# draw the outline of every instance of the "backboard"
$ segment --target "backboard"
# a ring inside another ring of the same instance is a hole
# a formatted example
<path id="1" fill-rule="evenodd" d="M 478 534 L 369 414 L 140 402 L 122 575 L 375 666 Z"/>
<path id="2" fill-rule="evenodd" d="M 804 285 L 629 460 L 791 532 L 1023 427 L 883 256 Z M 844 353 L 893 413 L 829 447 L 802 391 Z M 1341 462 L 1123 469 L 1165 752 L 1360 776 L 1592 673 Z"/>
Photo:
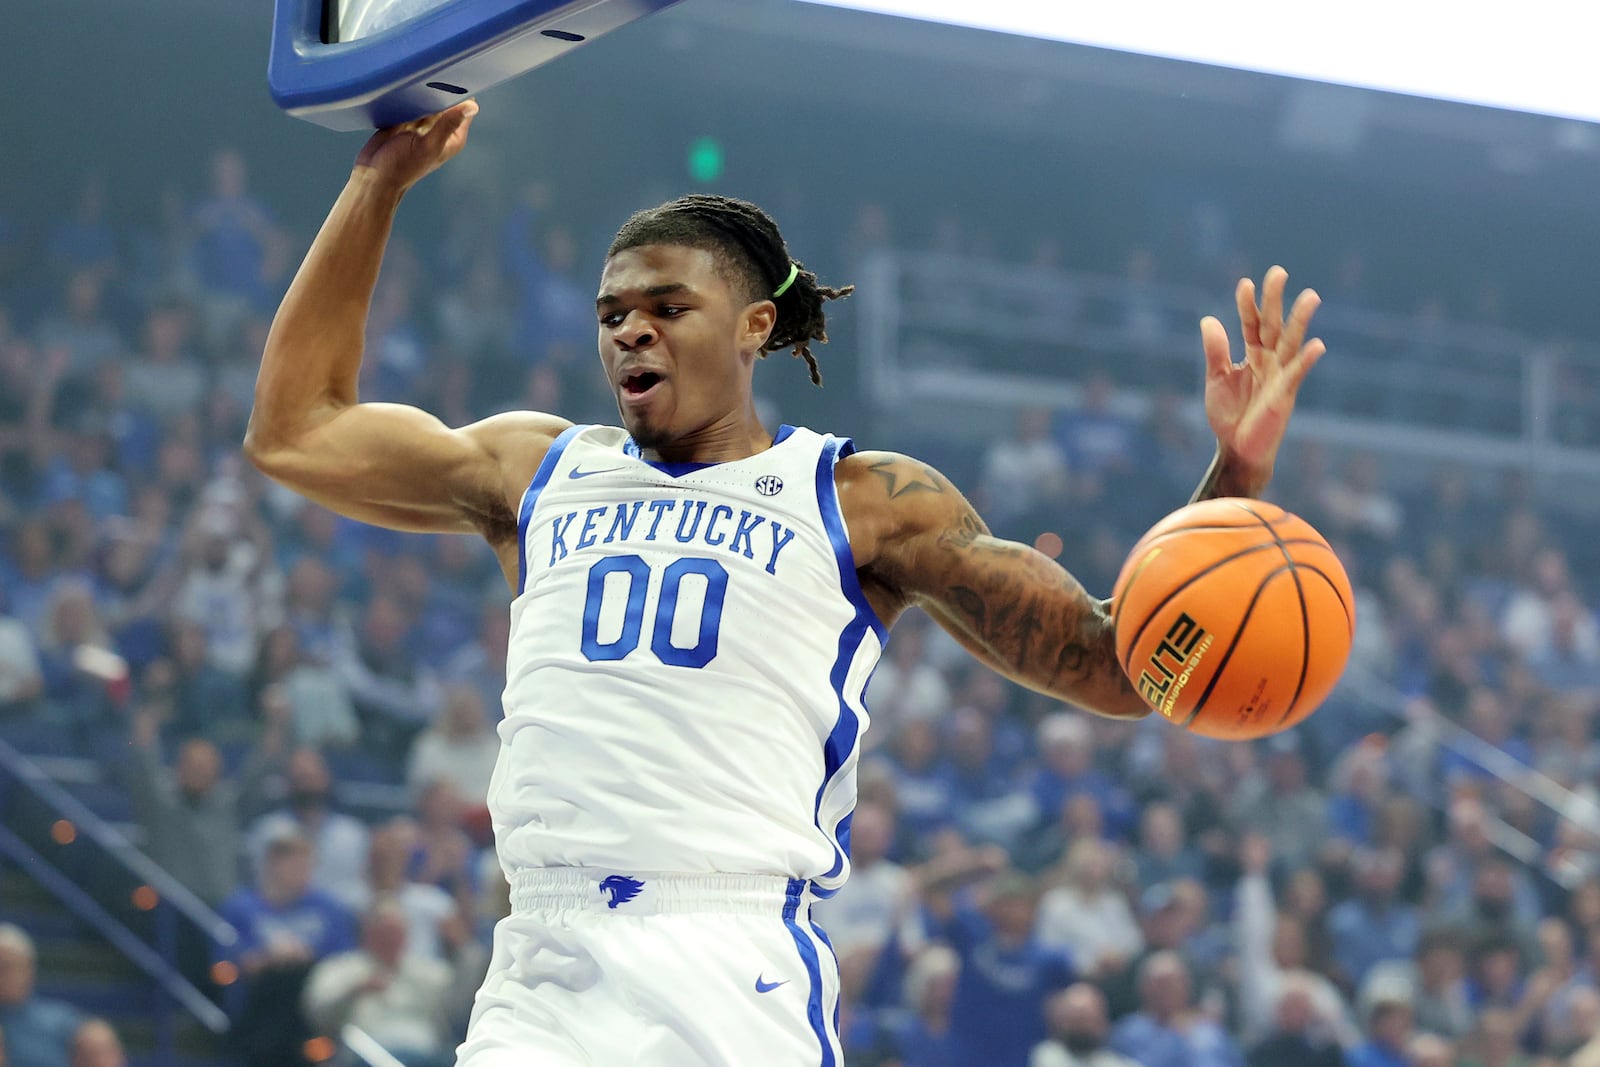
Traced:
<path id="1" fill-rule="evenodd" d="M 287 113 L 336 130 L 350 131 L 388 126 L 429 114 L 558 57 L 607 32 L 673 4 L 679 0 L 276 0 L 267 80 L 274 100 Z"/>

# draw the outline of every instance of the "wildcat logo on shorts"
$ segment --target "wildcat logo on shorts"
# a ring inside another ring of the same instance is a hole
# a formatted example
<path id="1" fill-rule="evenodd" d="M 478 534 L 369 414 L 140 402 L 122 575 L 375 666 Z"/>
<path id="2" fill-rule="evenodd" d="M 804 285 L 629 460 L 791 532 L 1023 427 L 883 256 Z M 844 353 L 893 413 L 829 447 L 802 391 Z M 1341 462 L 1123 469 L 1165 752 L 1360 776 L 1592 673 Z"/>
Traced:
<path id="1" fill-rule="evenodd" d="M 599 884 L 599 888 L 608 895 L 607 908 L 613 909 L 634 899 L 643 888 L 644 882 L 625 876 L 613 875 L 605 878 Z"/>
<path id="2" fill-rule="evenodd" d="M 1172 625 L 1150 658 L 1138 681 L 1137 688 L 1142 697 L 1169 719 L 1173 718 L 1173 710 L 1180 694 L 1215 639 L 1185 612 Z"/>
<path id="3" fill-rule="evenodd" d="M 756 489 L 761 495 L 771 497 L 782 491 L 784 483 L 781 478 L 770 474 L 759 477 L 754 484 Z"/>

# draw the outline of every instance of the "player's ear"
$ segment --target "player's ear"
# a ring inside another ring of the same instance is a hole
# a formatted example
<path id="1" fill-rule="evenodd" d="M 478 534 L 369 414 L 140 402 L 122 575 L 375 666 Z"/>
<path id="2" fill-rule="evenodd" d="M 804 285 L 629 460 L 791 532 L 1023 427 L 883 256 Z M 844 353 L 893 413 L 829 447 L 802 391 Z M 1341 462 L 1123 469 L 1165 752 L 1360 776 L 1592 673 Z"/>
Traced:
<path id="1" fill-rule="evenodd" d="M 777 311 L 775 304 L 769 298 L 748 304 L 742 314 L 740 325 L 740 339 L 739 346 L 742 351 L 759 352 L 771 335 L 776 323 Z"/>

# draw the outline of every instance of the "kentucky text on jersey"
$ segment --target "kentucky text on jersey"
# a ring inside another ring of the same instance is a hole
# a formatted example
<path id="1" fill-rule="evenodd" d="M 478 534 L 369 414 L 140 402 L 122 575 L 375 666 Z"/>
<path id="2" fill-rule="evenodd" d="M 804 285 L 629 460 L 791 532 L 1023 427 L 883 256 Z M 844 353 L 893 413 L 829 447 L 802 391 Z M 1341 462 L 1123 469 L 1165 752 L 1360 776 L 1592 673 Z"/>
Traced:
<path id="1" fill-rule="evenodd" d="M 569 555 L 592 547 L 639 542 L 673 541 L 680 544 L 696 543 L 763 562 L 767 574 L 776 575 L 779 557 L 796 535 L 792 529 L 759 513 L 702 500 L 678 499 L 637 500 L 564 513 L 550 522 L 552 534 L 549 566 L 554 566 Z"/>

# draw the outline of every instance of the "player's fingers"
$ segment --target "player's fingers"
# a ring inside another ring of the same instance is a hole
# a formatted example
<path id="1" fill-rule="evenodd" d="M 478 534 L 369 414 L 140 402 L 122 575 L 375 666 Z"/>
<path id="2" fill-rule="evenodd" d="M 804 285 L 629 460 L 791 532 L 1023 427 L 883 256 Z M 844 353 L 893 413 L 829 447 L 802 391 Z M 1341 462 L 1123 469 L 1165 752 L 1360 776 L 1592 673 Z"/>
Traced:
<path id="1" fill-rule="evenodd" d="M 1309 371 L 1320 359 L 1325 354 L 1326 346 L 1320 338 L 1313 338 L 1300 349 L 1296 357 L 1287 368 L 1291 390 L 1297 391 Z"/>
<path id="2" fill-rule="evenodd" d="M 448 140 L 460 130 L 469 125 L 479 110 L 476 102 L 469 100 L 453 107 L 439 116 L 438 134 L 441 140 Z"/>
<path id="3" fill-rule="evenodd" d="M 1299 353 L 1312 318 L 1320 304 L 1320 296 L 1312 289 L 1307 288 L 1296 299 L 1276 349 L 1285 363 Z"/>
<path id="4" fill-rule="evenodd" d="M 1260 322 L 1261 343 L 1268 348 L 1275 347 L 1282 329 L 1283 321 L 1283 292 L 1288 276 L 1286 270 L 1280 266 L 1275 265 L 1268 270 L 1264 279 Z"/>
<path id="5" fill-rule="evenodd" d="M 1224 376 L 1231 370 L 1232 364 L 1229 340 L 1225 329 L 1220 321 L 1215 316 L 1207 316 L 1202 319 L 1200 324 L 1202 343 L 1208 377 L 1213 378 Z"/>
<path id="6" fill-rule="evenodd" d="M 1244 340 L 1247 350 L 1260 344 L 1259 319 L 1254 283 L 1250 278 L 1242 278 L 1236 288 L 1236 302 Z"/>

